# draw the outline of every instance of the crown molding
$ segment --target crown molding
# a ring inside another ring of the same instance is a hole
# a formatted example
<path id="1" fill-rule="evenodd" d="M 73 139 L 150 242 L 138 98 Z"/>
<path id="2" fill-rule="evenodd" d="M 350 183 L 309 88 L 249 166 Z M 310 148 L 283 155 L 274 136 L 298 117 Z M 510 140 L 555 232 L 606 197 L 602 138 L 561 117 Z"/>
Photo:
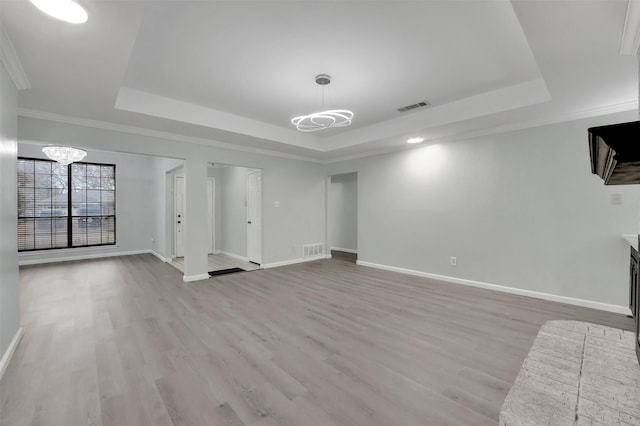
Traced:
<path id="1" fill-rule="evenodd" d="M 640 0 L 628 0 L 626 15 L 620 46 L 620 54 L 627 55 L 637 55 L 640 47 Z"/>
<path id="2" fill-rule="evenodd" d="M 494 127 L 438 139 L 424 141 L 429 143 L 440 142 L 448 142 L 476 137 L 486 136 L 538 127 L 555 124 L 574 121 L 587 118 L 606 115 L 638 109 L 638 100 L 632 100 L 615 104 L 597 107 L 568 113 L 554 115 L 536 120 L 525 121 L 508 125 Z"/>
<path id="3" fill-rule="evenodd" d="M 25 90 L 31 88 L 31 85 L 19 59 L 14 47 L 6 31 L 3 26 L 0 35 L 0 60 L 5 67 L 13 82 L 18 90 Z"/>
<path id="4" fill-rule="evenodd" d="M 69 116 L 22 108 L 18 108 L 18 115 L 22 117 L 33 118 L 113 131 L 208 146 L 236 151 L 315 163 L 320 164 L 329 164 L 391 153 L 408 149 L 405 145 L 386 147 L 371 151 L 321 159 L 290 154 L 265 149 L 245 147 L 223 142 L 137 127 Z M 553 115 L 542 119 L 516 123 L 508 125 L 491 127 L 434 139 L 428 139 L 422 144 L 418 144 L 415 148 L 429 144 L 454 142 L 476 137 L 480 137 L 571 121 L 633 110 L 638 108 L 638 99 L 569 113 Z"/>
<path id="5" fill-rule="evenodd" d="M 317 136 L 261 121 L 181 100 L 122 86 L 118 92 L 114 108 L 120 110 L 181 122 L 258 138 L 265 139 L 315 151 L 323 151 Z"/>
<path id="6" fill-rule="evenodd" d="M 427 139 L 422 143 L 409 148 L 407 144 L 379 149 L 374 151 L 352 154 L 323 160 L 321 163 L 325 164 L 329 164 L 346 161 L 355 160 L 366 157 L 381 155 L 408 149 L 416 149 L 426 145 L 438 143 L 449 143 L 479 137 L 489 136 L 497 134 L 504 133 L 572 121 L 598 116 L 600 116 L 629 111 L 638 109 L 639 104 L 638 100 L 632 100 L 615 104 L 582 110 L 564 114 L 559 114 L 540 119 L 516 123 L 508 125 L 491 127 L 452 135 L 439 138 Z"/>
<path id="7" fill-rule="evenodd" d="M 233 144 L 202 138 L 188 136 L 179 134 L 120 124 L 76 117 L 63 115 L 42 111 L 23 108 L 18 108 L 18 116 L 28 118 L 33 118 L 62 123 L 132 134 L 206 146 L 236 151 L 282 158 L 317 163 L 321 163 L 321 161 L 315 158 L 285 153 L 259 148 L 245 147 Z"/>

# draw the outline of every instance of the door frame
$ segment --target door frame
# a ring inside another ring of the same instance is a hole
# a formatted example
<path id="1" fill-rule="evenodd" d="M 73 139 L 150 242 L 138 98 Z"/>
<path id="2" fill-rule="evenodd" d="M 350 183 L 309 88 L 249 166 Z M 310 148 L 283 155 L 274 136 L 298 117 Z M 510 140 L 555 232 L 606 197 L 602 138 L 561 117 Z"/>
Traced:
<path id="1" fill-rule="evenodd" d="M 184 242 L 182 249 L 182 256 L 180 254 L 178 250 L 178 228 L 177 224 L 178 214 L 178 190 L 177 192 L 178 184 L 178 179 L 183 179 L 183 185 L 185 194 L 183 194 L 186 198 L 186 177 L 183 175 L 178 175 L 178 174 L 174 176 L 174 207 L 173 211 L 174 235 L 174 256 L 176 257 L 184 257 Z M 185 203 L 183 198 L 182 209 L 182 222 L 184 221 L 185 211 Z M 184 228 L 184 224 L 182 223 L 182 228 Z M 184 229 L 182 229 L 183 234 L 184 236 Z"/>
<path id="2" fill-rule="evenodd" d="M 210 232 L 211 243 L 209 249 L 210 250 L 208 254 L 215 254 L 216 250 L 216 216 L 215 212 L 216 204 L 216 200 L 215 177 L 207 177 L 207 197 L 208 207 L 207 205 L 208 213 L 208 225 L 211 227 Z M 211 186 L 208 184 L 211 183 Z"/>
<path id="3" fill-rule="evenodd" d="M 327 176 L 325 183 L 325 246 L 327 255 L 331 256 L 332 249 L 338 249 L 347 253 L 358 254 L 360 235 L 359 229 L 360 219 L 360 208 L 359 198 L 360 194 L 359 189 L 359 171 L 349 171 L 347 172 L 337 173 Z M 351 175 L 355 175 L 356 195 L 355 201 L 356 207 L 356 249 L 345 248 L 341 247 L 332 247 L 332 242 L 330 230 L 335 225 L 331 221 L 332 218 L 331 211 L 332 204 L 330 195 L 332 182 L 332 178 L 344 175 Z"/>
<path id="4" fill-rule="evenodd" d="M 263 193 L 263 170 L 256 170 L 247 173 L 246 180 L 246 198 L 247 202 L 246 205 L 247 227 L 247 259 L 251 262 L 261 265 L 263 261 L 262 257 L 263 253 L 263 248 L 262 244 L 263 238 Z M 250 241 L 252 234 L 249 229 L 250 223 L 249 210 L 250 212 L 249 199 L 250 199 L 249 180 L 251 175 L 259 174 L 260 178 L 259 185 L 259 198 L 256 202 L 256 206 L 259 213 L 260 228 L 258 233 L 256 234 L 259 240 L 256 245 L 258 252 L 256 258 L 252 259 L 250 251 L 251 246 Z"/>

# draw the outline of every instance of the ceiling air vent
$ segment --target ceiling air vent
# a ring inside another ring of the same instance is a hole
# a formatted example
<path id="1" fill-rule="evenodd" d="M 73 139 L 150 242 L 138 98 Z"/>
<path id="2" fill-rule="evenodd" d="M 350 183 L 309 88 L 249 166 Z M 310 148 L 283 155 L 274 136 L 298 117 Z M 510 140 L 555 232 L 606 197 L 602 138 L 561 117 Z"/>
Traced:
<path id="1" fill-rule="evenodd" d="M 422 101 L 417 103 L 409 105 L 399 108 L 398 109 L 399 112 L 404 112 L 418 108 L 428 106 L 430 105 L 430 103 L 426 101 Z"/>

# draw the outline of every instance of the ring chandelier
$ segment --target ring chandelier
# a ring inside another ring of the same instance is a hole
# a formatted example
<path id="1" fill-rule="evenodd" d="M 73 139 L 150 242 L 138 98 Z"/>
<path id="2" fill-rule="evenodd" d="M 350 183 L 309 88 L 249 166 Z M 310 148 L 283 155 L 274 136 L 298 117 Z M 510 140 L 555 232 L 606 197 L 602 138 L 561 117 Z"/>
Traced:
<path id="1" fill-rule="evenodd" d="M 295 117 L 290 121 L 300 132 L 313 132 L 333 128 L 350 126 L 354 115 L 352 111 L 344 109 L 336 109 L 334 110 L 328 110 Z M 319 86 L 326 86 L 330 84 L 331 80 L 330 76 L 326 74 L 320 74 L 316 76 L 315 81 Z"/>
<path id="2" fill-rule="evenodd" d="M 329 110 L 327 111 L 319 112 L 296 117 L 291 120 L 298 130 L 302 132 L 310 132 L 322 130 L 335 127 L 343 127 L 348 126 L 351 124 L 353 116 L 353 112 L 348 110 Z"/>

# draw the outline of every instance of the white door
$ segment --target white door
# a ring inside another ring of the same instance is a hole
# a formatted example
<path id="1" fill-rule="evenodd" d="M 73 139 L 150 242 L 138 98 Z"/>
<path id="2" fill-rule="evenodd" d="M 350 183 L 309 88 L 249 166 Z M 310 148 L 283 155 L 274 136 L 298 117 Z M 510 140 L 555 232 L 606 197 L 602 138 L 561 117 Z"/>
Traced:
<path id="1" fill-rule="evenodd" d="M 208 201 L 207 205 L 208 213 L 208 220 L 209 254 L 215 253 L 215 178 L 208 178 L 207 183 L 207 187 Z"/>
<path id="2" fill-rule="evenodd" d="M 262 219 L 261 215 L 262 211 L 262 171 L 248 174 L 247 179 L 247 256 L 250 262 L 261 264 L 262 262 L 261 240 L 262 230 Z"/>
<path id="3" fill-rule="evenodd" d="M 175 215 L 175 257 L 184 257 L 184 240 L 185 218 L 184 212 L 185 210 L 185 178 L 182 176 L 176 176 L 174 184 L 175 202 L 174 207 Z"/>

